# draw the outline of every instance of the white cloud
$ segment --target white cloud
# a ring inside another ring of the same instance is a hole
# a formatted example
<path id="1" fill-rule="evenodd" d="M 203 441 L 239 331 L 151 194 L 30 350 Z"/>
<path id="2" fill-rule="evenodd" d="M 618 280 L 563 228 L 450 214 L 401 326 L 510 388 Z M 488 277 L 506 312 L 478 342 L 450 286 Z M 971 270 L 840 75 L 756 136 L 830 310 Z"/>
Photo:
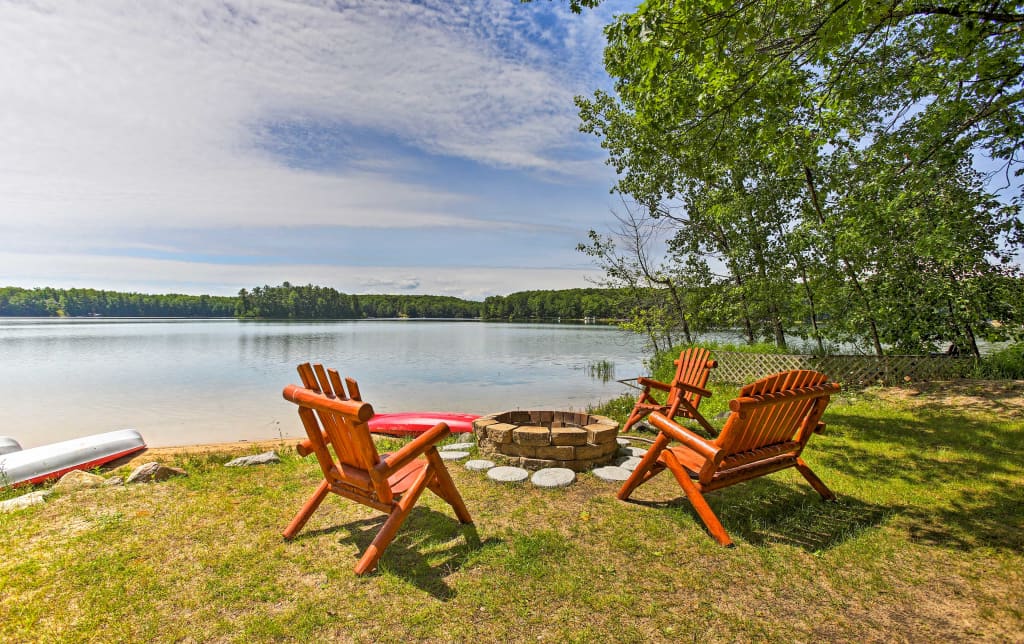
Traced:
<path id="1" fill-rule="evenodd" d="M 270 123 L 320 122 L 355 132 L 373 131 L 429 153 L 453 155 L 490 165 L 548 172 L 593 172 L 594 162 L 553 160 L 551 149 L 579 146 L 571 98 L 596 65 L 562 67 L 552 51 L 533 42 L 540 30 L 532 16 L 550 8 L 501 2 L 441 2 L 432 7 L 381 0 L 319 5 L 264 0 L 236 7 L 193 1 L 171 3 L 65 2 L 5 5 L 0 12 L 0 226 L 20 226 L 26 221 L 51 230 L 109 227 L 328 225 L 389 227 L 474 225 L 464 209 L 468 197 L 403 179 L 390 170 L 406 162 L 356 164 L 361 169 L 322 174 L 287 166 L 268 152 L 261 137 Z M 593 55 L 595 39 L 591 16 L 570 27 L 565 42 L 579 50 L 572 56 Z"/>

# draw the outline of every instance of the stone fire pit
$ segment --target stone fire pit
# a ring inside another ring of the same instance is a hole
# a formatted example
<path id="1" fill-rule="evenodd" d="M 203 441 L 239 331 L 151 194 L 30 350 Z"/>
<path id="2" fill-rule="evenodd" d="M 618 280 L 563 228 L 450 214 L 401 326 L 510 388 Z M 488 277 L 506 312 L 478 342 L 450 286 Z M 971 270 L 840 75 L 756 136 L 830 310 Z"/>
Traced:
<path id="1" fill-rule="evenodd" d="M 562 467 L 581 472 L 610 462 L 618 450 L 617 437 L 619 426 L 617 422 L 604 416 L 562 411 L 508 411 L 480 417 L 473 424 L 478 446 L 481 453 L 530 470 L 552 467 Z"/>

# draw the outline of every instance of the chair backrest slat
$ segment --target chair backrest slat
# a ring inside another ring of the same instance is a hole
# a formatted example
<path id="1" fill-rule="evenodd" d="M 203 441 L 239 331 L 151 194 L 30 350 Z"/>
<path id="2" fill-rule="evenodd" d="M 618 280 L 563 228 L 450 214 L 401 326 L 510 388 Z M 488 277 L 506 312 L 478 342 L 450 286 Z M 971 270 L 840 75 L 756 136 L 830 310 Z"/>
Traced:
<path id="1" fill-rule="evenodd" d="M 360 391 L 357 383 L 354 379 L 350 378 L 346 378 L 345 383 L 346 381 L 349 393 L 349 397 L 353 400 L 362 401 Z"/>
<path id="2" fill-rule="evenodd" d="M 298 412 L 311 443 L 313 447 L 313 452 L 316 457 L 318 462 L 325 477 L 328 481 L 332 481 L 336 480 L 337 476 L 335 471 L 334 462 L 323 439 L 323 435 L 320 430 L 320 425 L 315 411 L 309 408 L 300 406 Z"/>
<path id="3" fill-rule="evenodd" d="M 705 389 L 709 376 L 710 368 L 715 366 L 714 361 L 710 360 L 710 353 L 707 349 L 700 347 L 692 347 L 681 352 L 679 357 L 674 362 L 677 367 L 672 384 L 684 383 Z M 698 394 L 675 387 L 669 392 L 669 397 L 665 404 L 669 406 L 674 406 L 679 396 L 686 398 L 694 408 L 698 407 L 702 397 Z"/>
<path id="4" fill-rule="evenodd" d="M 358 385 L 354 379 L 347 378 L 343 381 L 339 373 L 333 369 L 327 370 L 320 364 L 303 363 L 297 369 L 305 389 L 294 387 L 285 388 L 285 397 L 299 405 L 299 412 L 314 452 L 328 480 L 345 482 L 355 487 L 369 490 L 366 483 L 374 477 L 370 473 L 381 460 L 366 423 L 373 414 L 372 407 L 360 399 Z M 384 480 L 372 485 L 380 503 L 390 503 L 393 495 Z M 357 473 L 346 480 L 345 472 Z M 334 451 L 333 457 L 328 449 L 328 444 Z"/>
<path id="5" fill-rule="evenodd" d="M 722 458 L 726 459 L 734 455 L 778 444 L 794 441 L 805 444 L 811 430 L 818 423 L 831 394 L 839 390 L 839 385 L 829 382 L 826 375 L 815 371 L 797 370 L 772 375 L 743 387 L 738 398 L 729 404 L 732 412 L 715 444 L 722 449 Z"/>

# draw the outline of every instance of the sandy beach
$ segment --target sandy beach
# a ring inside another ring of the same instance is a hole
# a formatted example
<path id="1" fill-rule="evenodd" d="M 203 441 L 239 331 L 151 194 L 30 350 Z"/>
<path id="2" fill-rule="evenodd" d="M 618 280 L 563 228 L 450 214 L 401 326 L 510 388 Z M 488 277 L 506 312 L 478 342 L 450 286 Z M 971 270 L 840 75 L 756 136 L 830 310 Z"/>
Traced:
<path id="1" fill-rule="evenodd" d="M 169 462 L 180 456 L 190 456 L 212 454 L 239 455 L 254 454 L 274 450 L 280 454 L 286 451 L 293 450 L 300 439 L 274 439 L 268 440 L 199 444 L 195 445 L 148 448 L 113 464 L 117 466 L 128 465 L 133 467 L 150 462 Z"/>

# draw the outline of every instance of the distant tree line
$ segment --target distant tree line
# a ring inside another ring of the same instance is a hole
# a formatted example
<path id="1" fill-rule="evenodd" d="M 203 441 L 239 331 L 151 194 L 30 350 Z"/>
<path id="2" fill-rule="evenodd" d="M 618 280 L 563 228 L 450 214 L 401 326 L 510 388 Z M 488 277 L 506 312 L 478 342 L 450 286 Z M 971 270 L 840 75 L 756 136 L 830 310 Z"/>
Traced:
<path id="1" fill-rule="evenodd" d="M 164 294 L 160 295 L 87 289 L 60 289 L 47 287 L 30 289 L 14 287 L 0 287 L 0 316 L 54 317 L 59 316 L 157 317 L 231 317 L 235 312 L 236 298 L 204 295 Z"/>
<path id="2" fill-rule="evenodd" d="M 571 319 L 595 318 L 604 319 L 618 319 L 624 317 L 623 305 L 628 293 L 622 289 L 610 289 L 589 288 L 585 289 L 545 290 L 522 291 L 505 296 L 492 296 L 485 299 L 482 306 L 481 318 L 495 320 L 554 319 L 558 318 Z"/>
<path id="3" fill-rule="evenodd" d="M 352 319 L 375 318 L 435 318 L 499 320 L 580 319 L 591 317 L 602 319 L 624 319 L 629 310 L 631 293 L 628 289 L 604 289 L 598 288 L 525 291 L 503 296 L 492 296 L 481 302 L 447 296 L 391 294 L 387 295 L 348 294 L 329 287 L 311 285 L 295 285 L 285 282 L 278 286 L 265 285 L 240 290 L 237 297 L 169 294 L 159 295 L 84 289 L 76 289 L 0 287 L 0 316 L 56 317 L 61 316 L 154 317 L 234 317 L 245 319 Z"/>
<path id="4" fill-rule="evenodd" d="M 239 294 L 235 308 L 235 317 L 258 319 L 349 319 L 372 318 L 455 318 L 472 319 L 480 316 L 481 303 L 448 296 L 418 295 L 359 295 L 342 293 L 332 288 L 312 285 L 295 286 L 285 281 L 281 286 L 259 286 L 250 290 L 242 289 Z"/>

